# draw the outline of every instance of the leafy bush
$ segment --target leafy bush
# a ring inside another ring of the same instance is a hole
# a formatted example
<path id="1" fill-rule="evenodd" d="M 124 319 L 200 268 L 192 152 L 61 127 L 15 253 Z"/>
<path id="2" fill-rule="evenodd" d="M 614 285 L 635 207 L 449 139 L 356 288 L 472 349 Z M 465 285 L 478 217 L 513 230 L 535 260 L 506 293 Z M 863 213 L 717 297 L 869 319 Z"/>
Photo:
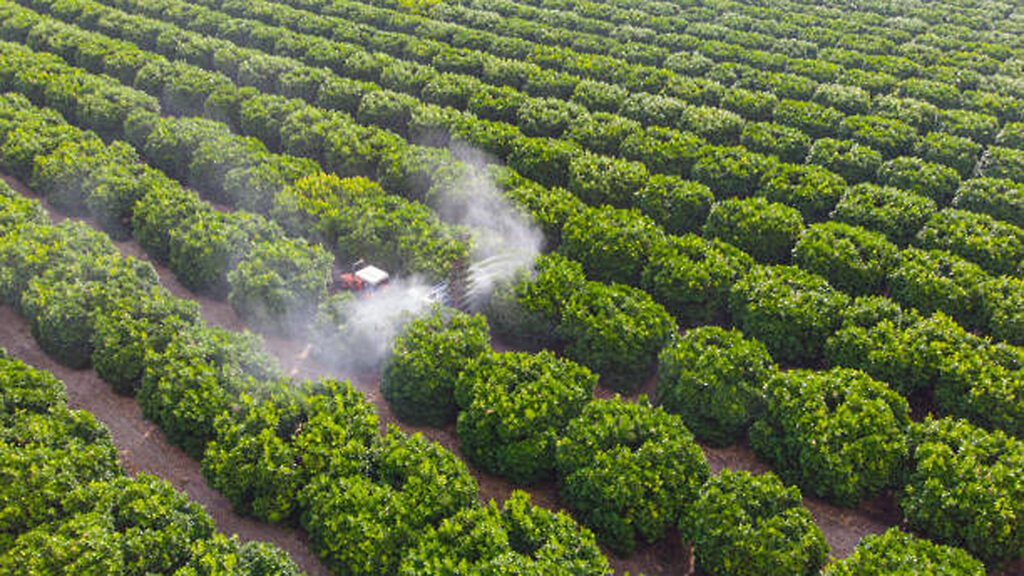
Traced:
<path id="1" fill-rule="evenodd" d="M 843 84 L 820 84 L 816 90 L 813 99 L 817 103 L 836 109 L 848 115 L 867 114 L 871 107 L 871 97 L 869 92 L 859 87 Z"/>
<path id="2" fill-rule="evenodd" d="M 1024 150 L 1024 123 L 1020 122 L 1009 122 L 1003 125 L 1002 129 L 996 137 L 995 144 L 1002 147 Z"/>
<path id="3" fill-rule="evenodd" d="M 811 145 L 811 140 L 807 135 L 795 128 L 769 122 L 752 122 L 746 124 L 740 137 L 740 143 L 749 150 L 757 153 L 776 156 L 780 161 L 798 163 L 803 161 L 806 157 Z"/>
<path id="4" fill-rule="evenodd" d="M 978 178 L 964 181 L 957 192 L 952 204 L 957 208 L 987 214 L 998 220 L 1004 221 L 1019 227 L 1024 227 L 1024 187 L 1012 181 L 986 178 Z"/>
<path id="5" fill-rule="evenodd" d="M 978 265 L 992 274 L 1013 274 L 1024 257 L 1024 231 L 1017 227 L 997 220 L 988 215 L 954 209 L 944 209 L 934 214 L 917 234 L 915 244 L 923 248 L 947 250 Z"/>
<path id="6" fill-rule="evenodd" d="M 764 343 L 774 359 L 785 364 L 812 364 L 818 362 L 822 356 L 824 340 L 839 327 L 841 311 L 849 304 L 849 297 L 834 290 L 824 278 L 794 267 L 776 266 L 756 267 L 733 286 L 729 300 L 729 308 L 736 326 L 747 335 Z"/>
<path id="7" fill-rule="evenodd" d="M 697 499 L 680 523 L 680 530 L 693 544 L 693 552 L 697 569 L 706 574 L 747 576 L 774 573 L 811 576 L 817 573 L 827 560 L 828 545 L 820 528 L 816 526 L 809 511 L 803 507 L 800 491 L 794 487 L 787 487 L 771 472 L 758 476 L 742 471 L 723 469 L 720 475 L 712 477 L 701 489 Z"/>
<path id="8" fill-rule="evenodd" d="M 837 205 L 833 213 L 834 220 L 876 231 L 885 234 L 889 240 L 901 246 L 908 244 L 936 209 L 934 201 L 928 198 L 889 187 L 882 187 L 871 184 L 860 184 L 849 189 Z"/>
<path id="9" fill-rule="evenodd" d="M 891 297 L 905 306 L 913 307 L 927 315 L 940 310 L 953 317 L 968 327 L 982 328 L 986 325 L 983 309 L 983 283 L 989 278 L 980 267 L 949 252 L 941 250 L 926 250 L 915 248 L 908 248 L 902 252 L 899 264 L 889 274 L 889 288 Z"/>
<path id="10" fill-rule="evenodd" d="M 585 288 L 587 281 L 580 264 L 566 259 L 557 253 L 538 257 L 533 267 L 533 275 L 524 270 L 507 280 L 498 283 L 485 312 L 496 333 L 514 342 L 544 346 L 554 344 L 557 339 L 556 332 L 561 321 L 563 309 L 568 301 Z"/>
<path id="11" fill-rule="evenodd" d="M 1024 482 L 1018 473 L 1024 464 L 1024 445 L 1019 441 L 1000 432 L 986 432 L 961 420 L 943 419 L 937 420 L 929 419 L 911 428 L 911 464 L 908 484 L 899 502 L 910 527 L 948 545 L 959 546 L 987 562 L 1019 559 L 1024 552 L 1024 532 L 1021 528 L 1024 503 Z"/>
<path id="12" fill-rule="evenodd" d="M 830 171 L 838 174 L 848 182 L 853 183 L 867 182 L 873 179 L 883 159 L 880 153 L 869 147 L 851 140 L 839 140 L 831 138 L 823 138 L 816 141 L 811 148 L 807 158 L 807 163 L 818 165 Z"/>
<path id="13" fill-rule="evenodd" d="M 686 178 L 690 176 L 693 167 L 702 154 L 702 149 L 708 144 L 705 140 L 694 134 L 657 126 L 649 126 L 642 132 L 628 135 L 622 142 L 619 153 L 625 158 L 642 162 L 653 172 L 676 175 Z"/>
<path id="14" fill-rule="evenodd" d="M 518 353 L 492 353 L 480 356 L 465 367 L 455 384 L 455 397 L 460 410 L 458 418 L 458 433 L 463 453 L 475 466 L 519 484 L 533 483 L 546 479 L 552 474 L 555 443 L 570 420 L 578 415 L 585 404 L 591 400 L 597 377 L 584 367 L 556 357 L 551 352 L 542 351 L 536 354 Z"/>
<path id="15" fill-rule="evenodd" d="M 929 541 L 906 533 L 895 527 L 890 529 L 881 535 L 871 534 L 864 536 L 858 544 L 852 555 L 831 564 L 823 571 L 824 576 L 864 576 L 880 573 L 911 573 L 923 576 L 982 576 L 986 573 L 985 566 L 962 549 L 935 544 Z"/>
<path id="16" fill-rule="evenodd" d="M 731 147 L 709 146 L 703 150 L 693 166 L 692 175 L 694 179 L 708 186 L 720 198 L 749 196 L 755 192 L 764 174 L 768 172 L 776 162 L 773 158 L 747 151 L 744 147 Z"/>
<path id="17" fill-rule="evenodd" d="M 945 206 L 951 201 L 960 184 L 960 178 L 956 171 L 943 165 L 924 161 L 918 158 L 902 156 L 885 162 L 879 169 L 877 179 L 878 183 L 884 186 L 889 186 L 930 198 L 940 206 Z"/>
<path id="18" fill-rule="evenodd" d="M 356 464 L 363 469 L 356 473 L 341 473 L 329 470 L 315 477 L 299 496 L 303 506 L 302 524 L 310 536 L 313 548 L 332 572 L 350 574 L 391 574 L 396 572 L 401 561 L 427 528 L 470 507 L 475 502 L 478 486 L 465 465 L 453 454 L 418 434 L 410 436 L 391 426 L 378 444 Z"/>
<path id="19" fill-rule="evenodd" d="M 472 316 L 449 309 L 439 309 L 426 317 L 413 320 L 406 325 L 396 340 L 382 370 L 380 387 L 382 396 L 387 400 L 398 417 L 411 422 L 442 426 L 456 417 L 456 407 L 454 394 L 456 378 L 467 363 L 489 350 L 489 336 L 486 322 L 482 316 Z"/>
<path id="20" fill-rule="evenodd" d="M 679 414 L 688 428 L 693 431 L 697 438 L 716 446 L 728 445 L 741 438 L 763 408 L 763 387 L 774 372 L 774 365 L 764 345 L 755 340 L 747 340 L 735 329 L 727 331 L 713 326 L 692 329 L 659 354 L 659 375 L 657 387 L 657 402 L 668 411 Z"/>
<path id="21" fill-rule="evenodd" d="M 643 188 L 649 178 L 646 167 L 640 163 L 586 152 L 573 158 L 570 163 L 568 188 L 586 203 L 594 206 L 607 204 L 618 207 L 627 207 L 633 204 L 635 195 Z"/>
<path id="22" fill-rule="evenodd" d="M 231 289 L 227 298 L 234 310 L 254 326 L 277 330 L 293 330 L 305 325 L 321 301 L 326 299 L 332 273 L 333 257 L 319 245 L 310 245 L 303 239 L 284 238 L 276 241 L 257 243 L 247 257 L 227 275 Z"/>
<path id="23" fill-rule="evenodd" d="M 733 245 L 746 252 L 759 262 L 780 264 L 788 262 L 794 245 L 803 229 L 803 220 L 799 211 L 783 204 L 771 203 L 762 197 L 740 198 L 728 199 L 713 205 L 704 227 L 703 233 L 706 238 L 717 239 Z"/>
<path id="24" fill-rule="evenodd" d="M 569 181 L 569 171 L 572 160 L 582 152 L 575 143 L 563 141 L 539 138 L 520 138 L 515 142 L 513 151 L 507 160 L 508 165 L 524 176 L 545 186 L 566 186 Z"/>
<path id="25" fill-rule="evenodd" d="M 984 177 L 1007 179 L 1019 183 L 1024 183 L 1024 150 L 1020 150 L 995 146 L 990 146 L 982 156 L 978 169 L 978 174 Z"/>
<path id="26" fill-rule="evenodd" d="M 722 108 L 736 113 L 745 118 L 756 121 L 764 121 L 770 119 L 775 107 L 778 103 L 778 98 L 773 94 L 769 92 L 752 91 L 739 88 L 733 88 L 724 94 L 719 104 Z M 750 124 L 748 123 L 744 128 L 744 133 Z"/>
<path id="27" fill-rule="evenodd" d="M 770 462 L 782 478 L 800 485 L 805 490 L 842 506 L 855 506 L 864 498 L 899 485 L 908 450 L 906 430 L 910 423 L 908 401 L 882 383 L 856 370 L 837 368 L 824 372 L 799 370 L 777 374 L 765 387 L 766 405 L 764 415 L 754 423 L 749 432 L 751 445 L 757 455 Z"/>
<path id="28" fill-rule="evenodd" d="M 637 208 L 646 216 L 650 218 L 663 228 L 668 234 L 682 234 L 701 231 L 715 197 L 708 187 L 698 182 L 684 180 L 676 176 L 657 174 L 651 176 L 637 194 L 635 200 Z"/>
<path id="29" fill-rule="evenodd" d="M 799 210 L 806 222 L 825 221 L 847 188 L 846 182 L 838 175 L 816 165 L 788 164 L 780 163 L 767 172 L 762 179 L 758 193 L 770 201 L 784 204 Z"/>
<path id="30" fill-rule="evenodd" d="M 1003 340 L 1018 346 L 1024 346 L 1024 281 L 1018 276 L 1003 276 L 992 279 L 984 286 L 983 295 L 985 306 L 985 316 L 988 320 L 988 330 L 994 338 Z"/>
<path id="31" fill-rule="evenodd" d="M 557 446 L 556 460 L 560 481 L 560 492 L 564 502 L 584 524 L 596 532 L 598 541 L 619 555 L 627 556 L 634 550 L 638 541 L 650 542 L 662 536 L 667 527 L 677 525 L 710 473 L 704 455 L 678 417 L 651 406 L 644 396 L 636 402 L 625 402 L 618 398 L 591 402 L 569 425 Z"/>
<path id="32" fill-rule="evenodd" d="M 138 396 L 143 415 L 161 427 L 170 442 L 180 446 L 193 457 L 200 458 L 207 443 L 215 437 L 214 422 L 244 392 L 253 393 L 264 386 L 264 382 L 280 378 L 280 370 L 262 349 L 261 342 L 250 333 L 238 333 L 197 325 L 178 333 L 162 352 L 147 350 L 144 373 Z"/>
<path id="33" fill-rule="evenodd" d="M 802 131 L 814 139 L 833 137 L 837 134 L 839 125 L 845 115 L 835 109 L 812 102 L 782 99 L 776 107 L 774 113 L 775 122 L 793 127 Z"/>
<path id="34" fill-rule="evenodd" d="M 558 574 L 571 567 L 572 573 L 582 576 L 606 576 L 611 570 L 605 557 L 598 547 L 591 532 L 579 526 L 566 514 L 531 504 L 528 493 L 514 490 L 501 511 L 492 499 L 486 506 L 469 508 L 443 521 L 436 527 L 429 527 L 417 544 L 403 559 L 398 574 L 405 576 L 432 574 L 451 576 L 466 573 Z"/>
<path id="35" fill-rule="evenodd" d="M 664 242 L 664 233 L 654 221 L 635 210 L 605 209 L 586 210 L 570 217 L 563 230 L 560 252 L 568 258 L 579 261 L 590 279 L 605 282 L 618 282 L 631 285 L 638 285 L 642 271 L 650 258 L 651 252 Z"/>
<path id="36" fill-rule="evenodd" d="M 793 250 L 793 262 L 801 268 L 825 278 L 836 288 L 852 295 L 860 295 L 880 293 L 884 289 L 888 273 L 898 263 L 899 249 L 887 240 L 883 234 L 839 222 L 827 222 L 809 226 L 799 238 Z"/>
<path id="37" fill-rule="evenodd" d="M 959 109 L 941 111 L 938 129 L 951 135 L 969 139 L 980 144 L 991 144 L 1000 128 L 998 118 L 982 113 Z"/>
<path id="38" fill-rule="evenodd" d="M 618 391 L 631 392 L 642 386 L 660 350 L 677 330 L 672 317 L 645 292 L 620 284 L 607 285 L 591 282 L 566 302 L 558 332 L 567 342 L 565 355 L 599 374 L 603 385 Z"/>
<path id="39" fill-rule="evenodd" d="M 755 264 L 751 257 L 730 245 L 714 240 L 710 241 L 691 234 L 669 239 L 653 251 L 648 266 L 643 270 L 641 287 L 685 325 L 700 325 L 724 319 L 728 296 L 731 286 Z"/>
<path id="40" fill-rule="evenodd" d="M 599 154 L 614 155 L 618 152 L 622 142 L 628 136 L 642 133 L 643 129 L 639 123 L 613 114 L 602 112 L 577 116 L 569 127 L 567 136 L 582 146 Z"/>
<path id="41" fill-rule="evenodd" d="M 969 178 L 974 171 L 977 161 L 983 147 L 968 138 L 956 136 L 942 132 L 931 132 L 920 140 L 915 149 L 916 154 L 925 161 L 939 163 L 956 170 L 961 178 Z"/>
<path id="42" fill-rule="evenodd" d="M 741 116 L 728 110 L 706 106 L 689 106 L 683 110 L 678 123 L 679 128 L 693 133 L 719 145 L 737 144 L 745 122 Z"/>

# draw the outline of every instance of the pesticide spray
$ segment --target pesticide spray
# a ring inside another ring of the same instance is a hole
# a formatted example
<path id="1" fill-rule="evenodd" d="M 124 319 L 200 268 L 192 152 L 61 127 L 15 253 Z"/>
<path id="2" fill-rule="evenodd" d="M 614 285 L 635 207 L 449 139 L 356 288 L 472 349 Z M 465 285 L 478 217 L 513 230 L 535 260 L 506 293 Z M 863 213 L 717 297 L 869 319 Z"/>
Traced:
<path id="1" fill-rule="evenodd" d="M 419 277 L 396 278 L 364 298 L 349 298 L 337 305 L 339 310 L 333 323 L 341 326 L 340 342 L 327 339 L 318 343 L 324 357 L 342 373 L 376 368 L 382 363 L 405 324 L 428 313 L 439 303 L 455 306 L 470 312 L 477 312 L 485 306 L 498 282 L 511 277 L 521 267 L 531 265 L 543 247 L 543 235 L 530 216 L 512 205 L 502 194 L 486 170 L 486 158 L 476 150 L 459 149 L 456 154 L 472 168 L 453 190 L 434 201 L 435 208 L 443 221 L 470 231 L 472 243 L 469 261 L 454 279 L 438 284 Z"/>

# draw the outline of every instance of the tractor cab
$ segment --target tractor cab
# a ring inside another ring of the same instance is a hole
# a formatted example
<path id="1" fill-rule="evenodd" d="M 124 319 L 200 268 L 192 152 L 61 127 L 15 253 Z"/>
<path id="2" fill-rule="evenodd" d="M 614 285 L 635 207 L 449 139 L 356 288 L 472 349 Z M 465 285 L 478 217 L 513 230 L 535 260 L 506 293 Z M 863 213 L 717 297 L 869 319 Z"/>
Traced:
<path id="1" fill-rule="evenodd" d="M 375 266 L 367 264 L 363 259 L 352 264 L 348 272 L 341 273 L 336 283 L 336 291 L 347 291 L 368 296 L 389 282 L 390 277 L 387 272 Z"/>

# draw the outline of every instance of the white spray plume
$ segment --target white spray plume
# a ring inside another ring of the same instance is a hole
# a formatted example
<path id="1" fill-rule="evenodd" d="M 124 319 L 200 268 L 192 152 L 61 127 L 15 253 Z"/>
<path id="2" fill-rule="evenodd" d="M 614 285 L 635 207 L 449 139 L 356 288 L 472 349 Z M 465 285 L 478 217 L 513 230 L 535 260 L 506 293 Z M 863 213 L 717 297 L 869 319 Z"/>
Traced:
<path id="1" fill-rule="evenodd" d="M 466 282 L 466 304 L 470 311 L 478 311 L 486 304 L 497 283 L 512 276 L 519 267 L 531 265 L 543 247 L 543 235 L 530 216 L 512 205 L 503 195 L 486 170 L 487 158 L 479 151 L 463 148 L 452 152 L 471 168 L 466 176 L 449 192 L 437 199 L 434 206 L 443 221 L 463 227 L 472 233 L 473 243 Z M 395 339 L 407 322 L 428 313 L 435 300 L 431 297 L 435 288 L 422 277 L 397 278 L 371 295 L 356 298 L 344 307 L 343 345 L 322 351 L 342 371 L 371 369 L 380 365 L 388 355 Z"/>

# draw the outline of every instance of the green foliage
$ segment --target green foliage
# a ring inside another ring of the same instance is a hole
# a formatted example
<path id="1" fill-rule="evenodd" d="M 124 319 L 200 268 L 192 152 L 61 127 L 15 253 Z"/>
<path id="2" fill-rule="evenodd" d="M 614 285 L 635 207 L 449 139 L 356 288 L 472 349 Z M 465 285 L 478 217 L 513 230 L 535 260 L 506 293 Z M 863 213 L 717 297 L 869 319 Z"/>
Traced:
<path id="1" fill-rule="evenodd" d="M 561 321 L 563 310 L 567 302 L 586 287 L 587 281 L 580 264 L 566 259 L 557 253 L 537 257 L 532 273 L 521 271 L 511 279 L 498 283 L 485 312 L 496 333 L 511 341 L 542 346 L 554 344 L 557 339 L 556 332 Z"/>
<path id="2" fill-rule="evenodd" d="M 956 171 L 944 165 L 924 161 L 918 158 L 903 156 L 888 161 L 881 165 L 878 172 L 877 179 L 879 184 L 896 188 L 932 199 L 938 206 L 945 206 L 951 201 L 960 184 L 960 178 Z"/>
<path id="3" fill-rule="evenodd" d="M 381 393 L 398 417 L 411 422 L 442 426 L 456 417 L 455 384 L 460 372 L 469 363 L 489 349 L 489 338 L 486 320 L 481 316 L 472 316 L 449 309 L 438 309 L 428 316 L 410 321 L 396 340 L 382 370 L 380 387 Z"/>
<path id="4" fill-rule="evenodd" d="M 820 84 L 816 90 L 813 99 L 817 103 L 836 109 L 847 115 L 867 114 L 871 107 L 871 97 L 869 92 L 859 87 L 845 84 Z"/>
<path id="5" fill-rule="evenodd" d="M 644 187 L 650 176 L 645 166 L 640 163 L 586 152 L 573 158 L 569 167 L 569 181 L 567 187 L 586 203 L 593 206 L 606 204 L 622 208 L 631 206 L 637 193 Z"/>
<path id="6" fill-rule="evenodd" d="M 899 249 L 887 240 L 883 234 L 840 222 L 826 222 L 809 226 L 800 237 L 793 250 L 793 262 L 801 268 L 823 277 L 837 288 L 851 295 L 878 294 L 884 289 L 889 272 L 896 266 L 899 256 Z"/>
<path id="7" fill-rule="evenodd" d="M 543 351 L 536 354 L 518 353 L 492 353 L 479 356 L 465 367 L 455 384 L 455 398 L 460 409 L 457 429 L 463 453 L 475 466 L 519 484 L 536 483 L 553 475 L 555 443 L 570 420 L 578 415 L 583 406 L 591 400 L 597 377 L 587 369 L 572 362 L 555 357 L 551 352 Z"/>
<path id="8" fill-rule="evenodd" d="M 911 429 L 911 467 L 908 484 L 900 504 L 910 527 L 948 545 L 959 546 L 986 562 L 1019 559 L 1024 552 L 1024 532 L 1021 528 L 1021 509 L 1024 504 L 1024 482 L 1018 472 L 1024 464 L 1024 445 L 1019 441 L 1000 432 L 988 433 L 961 420 L 943 419 L 937 420 L 929 419 Z"/>
<path id="9" fill-rule="evenodd" d="M 680 530 L 693 544 L 693 552 L 697 568 L 708 575 L 736 575 L 751 576 L 773 573 L 812 576 L 825 564 L 828 554 L 828 545 L 820 528 L 816 526 L 809 511 L 803 507 L 800 491 L 795 487 L 786 487 L 771 471 L 758 477 L 747 472 L 724 469 L 720 475 L 712 477 L 701 489 L 697 499 L 680 523 Z"/>
<path id="10" fill-rule="evenodd" d="M 843 118 L 843 114 L 835 109 L 812 102 L 784 99 L 776 106 L 774 113 L 775 122 L 798 129 L 814 139 L 833 137 L 837 134 L 839 125 Z"/>
<path id="11" fill-rule="evenodd" d="M 477 497 L 477 485 L 465 465 L 453 454 L 419 435 L 407 436 L 392 426 L 378 444 L 358 463 L 363 469 L 358 473 L 326 472 L 315 477 L 300 495 L 304 508 L 302 523 L 313 543 L 313 548 L 332 572 L 348 574 L 393 574 L 410 548 L 414 546 L 428 526 L 435 525 L 469 507 Z"/>
<path id="12" fill-rule="evenodd" d="M 715 192 L 717 198 L 744 197 L 753 194 L 757 189 L 762 177 L 770 170 L 776 162 L 773 158 L 748 151 L 740 146 L 731 147 L 709 146 L 703 149 L 692 170 L 692 175 L 694 179 L 706 185 Z"/>
<path id="13" fill-rule="evenodd" d="M 240 393 L 257 391 L 262 382 L 279 378 L 279 369 L 265 353 L 259 340 L 249 333 L 237 333 L 196 325 L 178 333 L 162 352 L 147 350 L 144 373 L 138 397 L 143 414 L 163 429 L 169 441 L 180 446 L 193 457 L 199 458 L 209 440 L 214 439 L 214 421 L 235 402 Z"/>
<path id="14" fill-rule="evenodd" d="M 910 242 L 936 209 L 934 201 L 928 198 L 889 187 L 884 187 L 865 183 L 850 188 L 842 198 L 833 212 L 833 220 L 883 233 L 891 241 L 898 245 L 903 246 Z"/>
<path id="15" fill-rule="evenodd" d="M 811 146 L 811 140 L 807 135 L 795 128 L 769 122 L 752 122 L 746 124 L 740 137 L 740 143 L 749 150 L 758 153 L 777 157 L 780 161 L 798 163 L 804 161 Z"/>
<path id="16" fill-rule="evenodd" d="M 998 221 L 987 215 L 955 209 L 944 209 L 934 214 L 917 234 L 915 244 L 926 249 L 937 249 L 946 250 L 978 265 L 991 274 L 1013 274 L 1024 257 L 1024 231 L 1013 225 Z"/>
<path id="17" fill-rule="evenodd" d="M 908 451 L 906 431 L 910 423 L 908 402 L 884 384 L 856 370 L 837 368 L 826 372 L 815 372 L 802 370 L 780 373 L 765 386 L 766 398 L 765 413 L 750 428 L 750 443 L 756 454 L 770 462 L 783 479 L 800 485 L 802 489 L 842 506 L 854 507 L 863 499 L 888 488 L 899 486 Z"/>
<path id="18" fill-rule="evenodd" d="M 1024 187 L 1012 181 L 986 178 L 978 178 L 964 181 L 960 187 L 953 201 L 953 206 L 965 210 L 987 214 L 998 220 L 1004 221 L 1019 227 L 1024 227 Z"/>
<path id="19" fill-rule="evenodd" d="M 588 209 L 570 217 L 563 230 L 560 252 L 568 258 L 581 262 L 589 278 L 598 281 L 638 285 L 642 271 L 647 264 L 651 254 L 664 240 L 664 233 L 653 220 L 634 210 L 608 209 Z"/>
<path id="20" fill-rule="evenodd" d="M 1020 122 L 1009 122 L 1003 125 L 1002 129 L 997 136 L 995 141 L 995 145 L 1007 148 L 1013 148 L 1019 150 L 1024 150 L 1024 123 Z"/>
<path id="21" fill-rule="evenodd" d="M 710 473 L 703 453 L 678 417 L 651 406 L 643 395 L 637 402 L 625 402 L 618 398 L 591 402 L 569 425 L 557 446 L 556 460 L 560 481 L 560 492 L 564 502 L 584 524 L 596 532 L 598 541 L 619 555 L 626 556 L 632 553 L 638 542 L 650 542 L 662 536 L 668 527 L 677 525 Z"/>
<path id="22" fill-rule="evenodd" d="M 791 164 L 779 163 L 763 176 L 758 193 L 770 201 L 784 204 L 798 209 L 807 222 L 817 222 L 827 219 L 831 211 L 847 189 L 846 182 L 838 175 L 816 165 Z"/>
<path id="23" fill-rule="evenodd" d="M 774 373 L 774 365 L 764 345 L 757 341 L 744 339 L 740 332 L 709 326 L 692 329 L 659 354 L 659 374 L 657 388 L 657 402 L 668 411 L 679 414 L 686 425 L 699 439 L 715 446 L 725 446 L 741 438 L 763 408 L 763 386 Z"/>
<path id="24" fill-rule="evenodd" d="M 680 129 L 695 133 L 699 136 L 719 145 L 724 145 L 738 144 L 741 132 L 745 123 L 742 117 L 734 112 L 720 108 L 705 106 L 688 106 L 682 112 L 678 125 Z"/>
<path id="25" fill-rule="evenodd" d="M 968 138 L 956 136 L 942 132 L 930 132 L 918 142 L 915 151 L 924 161 L 939 163 L 956 170 L 961 178 L 967 178 L 971 176 L 983 147 Z"/>
<path id="26" fill-rule="evenodd" d="M 283 238 L 275 241 L 257 243 L 242 262 L 228 274 L 228 283 L 232 286 L 227 298 L 234 310 L 252 325 L 266 329 L 282 331 L 292 330 L 306 323 L 321 301 L 326 299 L 328 287 L 331 281 L 333 260 L 332 256 L 320 246 L 311 245 L 304 239 Z"/>
<path id="27" fill-rule="evenodd" d="M 698 182 L 684 180 L 676 176 L 656 174 L 650 176 L 637 194 L 635 199 L 637 208 L 646 216 L 652 219 L 669 234 L 682 234 L 700 231 L 714 201 L 714 197 L 709 188 Z"/>
<path id="28" fill-rule="evenodd" d="M 455 576 L 461 574 L 571 574 L 583 576 L 606 576 L 612 571 L 589 530 L 578 525 L 566 514 L 531 504 L 528 493 L 514 490 L 501 511 L 493 500 L 485 506 L 469 508 L 427 530 L 417 545 L 402 561 L 398 574 L 405 576 L 432 574 L 440 576 Z"/>
<path id="29" fill-rule="evenodd" d="M 983 155 L 978 166 L 978 174 L 984 177 L 1006 179 L 1011 180 L 1019 184 L 1024 183 L 1024 150 L 990 146 Z"/>
<path id="30" fill-rule="evenodd" d="M 994 338 L 1002 340 L 1018 346 L 1024 346 L 1024 281 L 1019 276 L 1003 276 L 991 279 L 984 287 L 985 315 L 988 320 L 988 330 Z"/>
<path id="31" fill-rule="evenodd" d="M 753 269 L 733 286 L 729 299 L 729 309 L 736 326 L 747 335 L 764 343 L 775 360 L 786 365 L 803 365 L 814 364 L 822 357 L 824 340 L 839 327 L 841 311 L 849 304 L 849 297 L 836 291 L 821 277 L 795 267 L 779 266 L 761 266 Z"/>
<path id="32" fill-rule="evenodd" d="M 822 574 L 826 576 L 865 576 L 881 573 L 890 574 L 932 576 L 982 576 L 986 573 L 985 566 L 962 549 L 938 544 L 906 533 L 895 527 L 880 535 L 871 534 L 863 537 L 853 554 L 828 566 Z"/>
<path id="33" fill-rule="evenodd" d="M 569 183 L 570 164 L 575 157 L 581 154 L 579 147 L 574 143 L 565 141 L 540 138 L 521 138 L 515 141 L 513 150 L 507 161 L 510 166 L 524 176 L 545 186 L 565 186 Z"/>
<path id="34" fill-rule="evenodd" d="M 702 149 L 707 145 L 706 141 L 695 134 L 657 126 L 649 126 L 642 132 L 628 135 L 623 141 L 620 147 L 620 153 L 625 158 L 642 162 L 653 172 L 680 176 L 685 178 L 690 176 L 693 166 L 702 155 Z"/>
<path id="35" fill-rule="evenodd" d="M 927 250 L 915 248 L 908 248 L 902 252 L 899 264 L 889 274 L 889 290 L 892 298 L 906 306 L 915 308 L 927 315 L 940 310 L 955 318 L 967 327 L 983 328 L 986 324 L 983 309 L 983 283 L 989 278 L 980 267 L 945 250 Z"/>
<path id="36" fill-rule="evenodd" d="M 769 92 L 752 91 L 739 88 L 733 88 L 724 94 L 719 104 L 722 108 L 736 113 L 745 118 L 756 121 L 764 121 L 770 119 L 775 108 L 778 103 L 778 98 L 773 94 Z M 747 128 L 751 125 L 748 123 L 744 128 L 744 135 Z"/>
<path id="37" fill-rule="evenodd" d="M 641 287 L 668 310 L 681 323 L 688 325 L 701 325 L 724 318 L 728 295 L 732 285 L 754 265 L 753 258 L 730 245 L 714 240 L 707 240 L 690 234 L 669 239 L 653 251 L 649 263 L 642 273 Z"/>
<path id="38" fill-rule="evenodd" d="M 558 331 L 567 343 L 565 355 L 600 375 L 602 385 L 618 391 L 631 392 L 641 387 L 649 374 L 659 351 L 675 333 L 676 325 L 672 317 L 645 292 L 620 284 L 602 284 L 591 282 L 566 302 Z"/>
<path id="39" fill-rule="evenodd" d="M 866 145 L 850 140 L 841 140 L 830 138 L 823 138 L 816 141 L 811 148 L 807 158 L 807 163 L 817 165 L 836 173 L 850 183 L 866 182 L 872 180 L 882 163 L 883 159 L 882 154 Z"/>
<path id="40" fill-rule="evenodd" d="M 703 229 L 703 233 L 706 238 L 719 240 L 733 245 L 749 254 L 759 262 L 780 264 L 788 262 L 794 245 L 803 230 L 803 220 L 799 211 L 783 204 L 771 203 L 762 197 L 741 198 L 733 198 L 714 204 Z"/>

